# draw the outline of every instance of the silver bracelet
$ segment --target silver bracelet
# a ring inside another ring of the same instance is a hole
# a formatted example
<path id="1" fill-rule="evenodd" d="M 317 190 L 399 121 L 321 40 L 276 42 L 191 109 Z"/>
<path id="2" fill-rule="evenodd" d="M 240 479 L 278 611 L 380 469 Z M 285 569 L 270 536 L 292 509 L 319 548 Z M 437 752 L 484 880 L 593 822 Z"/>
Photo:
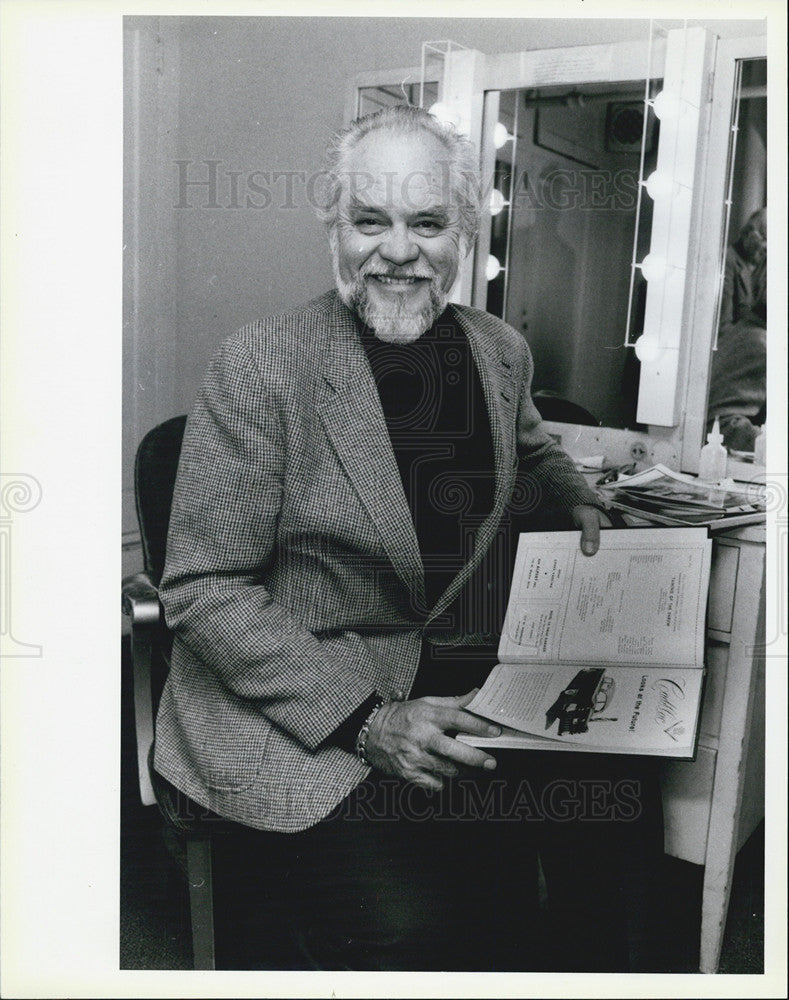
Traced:
<path id="1" fill-rule="evenodd" d="M 372 722 L 387 700 L 383 698 L 379 698 L 362 726 L 356 739 L 355 749 L 358 760 L 367 767 L 372 766 L 366 756 L 366 744 Z"/>

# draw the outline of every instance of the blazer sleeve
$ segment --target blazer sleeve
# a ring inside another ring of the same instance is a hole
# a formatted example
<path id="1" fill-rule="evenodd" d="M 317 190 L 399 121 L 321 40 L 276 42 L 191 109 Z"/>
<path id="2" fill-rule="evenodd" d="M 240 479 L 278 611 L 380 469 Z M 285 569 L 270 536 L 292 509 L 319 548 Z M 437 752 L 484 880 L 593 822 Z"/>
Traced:
<path id="1" fill-rule="evenodd" d="M 286 607 L 274 600 L 263 582 L 276 554 L 276 535 L 287 462 L 285 433 L 281 413 L 283 394 L 273 371 L 262 375 L 243 340 L 231 339 L 222 346 L 210 366 L 186 428 L 170 520 L 166 565 L 160 591 L 168 625 L 201 665 L 212 670 L 237 697 L 256 700 L 261 714 L 313 750 L 374 692 L 372 684 L 358 670 L 369 653 L 357 635 L 341 645 L 327 643 L 307 629 Z"/>
<path id="2" fill-rule="evenodd" d="M 572 460 L 544 429 L 541 417 L 532 400 L 531 391 L 533 372 L 533 361 L 527 344 L 522 340 L 523 347 L 521 392 L 519 397 L 517 421 L 517 448 L 520 474 L 528 476 L 534 497 L 547 496 L 561 508 L 569 512 L 574 507 L 582 504 L 601 507 L 599 499 L 576 469 Z"/>

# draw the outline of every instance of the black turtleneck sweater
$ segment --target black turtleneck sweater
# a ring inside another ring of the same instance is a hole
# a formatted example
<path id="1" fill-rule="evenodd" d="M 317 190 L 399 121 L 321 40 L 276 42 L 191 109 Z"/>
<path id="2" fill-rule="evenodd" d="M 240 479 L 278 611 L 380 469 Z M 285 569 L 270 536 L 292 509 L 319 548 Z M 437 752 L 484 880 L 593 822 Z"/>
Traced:
<path id="1" fill-rule="evenodd" d="M 495 481 L 495 466 L 492 433 L 483 388 L 468 340 L 448 309 L 414 344 L 394 345 L 380 341 L 361 322 L 358 329 L 375 380 L 407 503 L 410 508 L 424 566 L 427 614 L 469 558 L 477 529 L 493 508 Z M 495 646 L 444 646 L 425 638 L 415 683 L 409 697 L 462 694 L 482 682 L 496 660 Z M 469 635 L 490 629 L 490 622 L 483 622 L 472 592 L 479 579 L 473 577 L 447 611 L 452 633 Z M 351 750 L 354 740 L 374 701 L 370 698 L 335 734 L 335 741 Z"/>
<path id="2" fill-rule="evenodd" d="M 493 508 L 495 468 L 492 435 L 481 382 L 467 338 L 447 310 L 431 329 L 410 345 L 394 345 L 378 341 L 370 330 L 361 329 L 361 337 L 376 383 L 405 495 L 412 515 L 425 570 L 427 610 L 431 609 L 469 557 L 468 539 Z M 465 632 L 475 631 L 475 622 L 460 623 Z"/>

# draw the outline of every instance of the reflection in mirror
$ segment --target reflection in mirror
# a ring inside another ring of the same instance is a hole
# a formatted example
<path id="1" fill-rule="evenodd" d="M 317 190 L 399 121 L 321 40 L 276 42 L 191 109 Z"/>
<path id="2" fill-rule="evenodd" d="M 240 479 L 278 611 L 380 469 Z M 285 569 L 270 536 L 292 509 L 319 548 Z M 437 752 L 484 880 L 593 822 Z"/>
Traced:
<path id="1" fill-rule="evenodd" d="M 640 272 L 635 274 L 631 310 L 631 277 L 635 235 L 637 261 L 649 251 L 652 201 L 642 197 L 636 233 L 639 173 L 643 136 L 644 176 L 649 176 L 656 164 L 659 124 L 650 105 L 645 105 L 645 83 L 640 81 L 502 91 L 497 119 L 513 137 L 496 151 L 492 212 L 504 202 L 504 208 L 492 217 L 490 253 L 504 266 L 496 275 L 494 261 L 489 269 L 486 308 L 525 334 L 535 359 L 534 391 L 538 408 L 543 397 L 552 397 L 551 413 L 557 413 L 556 397 L 592 413 L 593 421 L 607 427 L 636 429 L 639 363 L 631 347 L 642 328 L 646 286 Z M 650 85 L 650 99 L 662 88 L 656 79 Z"/>
<path id="2" fill-rule="evenodd" d="M 404 82 L 399 83 L 359 88 L 357 94 L 357 115 L 361 116 L 379 111 L 386 107 L 398 104 L 406 104 L 418 106 L 420 97 L 420 82 Z M 424 106 L 428 108 L 438 100 L 438 81 L 426 81 L 424 92 Z"/>
<path id="3" fill-rule="evenodd" d="M 717 417 L 728 453 L 741 460 L 753 460 L 754 443 L 759 429 L 766 421 L 766 185 L 767 143 L 766 59 L 740 60 L 738 67 L 729 152 L 729 195 L 725 206 L 727 243 L 721 264 L 723 274 L 716 345 L 712 357 L 707 417 L 709 431 Z"/>

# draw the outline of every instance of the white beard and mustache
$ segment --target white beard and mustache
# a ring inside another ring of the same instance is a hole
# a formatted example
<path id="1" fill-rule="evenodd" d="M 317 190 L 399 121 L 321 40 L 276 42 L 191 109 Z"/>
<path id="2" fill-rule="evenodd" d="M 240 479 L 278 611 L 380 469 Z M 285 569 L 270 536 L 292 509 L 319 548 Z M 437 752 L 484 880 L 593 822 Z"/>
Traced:
<path id="1" fill-rule="evenodd" d="M 378 265 L 369 265 L 361 269 L 350 283 L 345 281 L 340 276 L 337 253 L 332 253 L 332 261 L 335 281 L 340 297 L 346 306 L 353 310 L 374 333 L 379 340 L 393 344 L 412 344 L 428 330 L 443 312 L 447 305 L 448 295 L 441 287 L 440 279 L 434 274 L 426 274 L 411 270 L 393 269 Z M 418 277 L 429 279 L 430 304 L 415 312 L 409 309 L 405 296 L 399 296 L 387 309 L 377 308 L 370 302 L 365 276 L 370 274 L 385 275 L 393 277 Z"/>

